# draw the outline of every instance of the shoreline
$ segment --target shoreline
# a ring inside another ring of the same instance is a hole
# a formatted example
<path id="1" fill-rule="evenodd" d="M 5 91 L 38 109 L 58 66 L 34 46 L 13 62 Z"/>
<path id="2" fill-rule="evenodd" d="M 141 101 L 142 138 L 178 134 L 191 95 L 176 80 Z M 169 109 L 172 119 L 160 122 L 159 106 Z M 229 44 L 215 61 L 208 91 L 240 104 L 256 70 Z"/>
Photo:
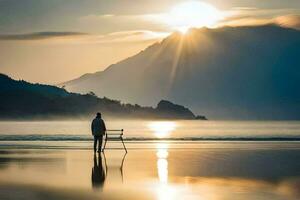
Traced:
<path id="1" fill-rule="evenodd" d="M 129 149 L 127 154 L 121 150 L 108 150 L 101 154 L 93 154 L 90 142 L 87 149 L 58 148 L 52 149 L 27 149 L 23 148 L 15 149 L 0 149 L 0 196 L 5 199 L 40 199 L 44 200 L 65 199 L 88 199 L 92 198 L 107 199 L 162 199 L 195 199 L 204 198 L 208 200 L 219 199 L 229 200 L 234 199 L 265 199 L 294 200 L 299 199 L 300 166 L 298 161 L 300 157 L 300 144 L 274 143 L 266 145 L 257 144 L 247 144 L 217 143 L 198 144 L 198 149 L 185 147 L 178 149 L 172 144 L 154 144 L 151 149 Z M 100 170 L 99 176 L 104 173 L 105 179 L 91 179 L 95 171 Z"/>

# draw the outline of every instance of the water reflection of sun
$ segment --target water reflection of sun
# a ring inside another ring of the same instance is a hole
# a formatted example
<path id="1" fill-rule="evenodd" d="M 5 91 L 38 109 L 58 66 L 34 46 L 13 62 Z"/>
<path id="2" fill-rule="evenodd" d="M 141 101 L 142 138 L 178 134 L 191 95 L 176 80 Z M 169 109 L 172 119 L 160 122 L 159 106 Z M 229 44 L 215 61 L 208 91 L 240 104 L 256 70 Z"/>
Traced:
<path id="1" fill-rule="evenodd" d="M 170 198 L 174 192 L 172 186 L 171 188 L 168 184 L 168 161 L 167 159 L 169 154 L 168 151 L 168 144 L 164 143 L 160 143 L 156 145 L 157 150 L 156 154 L 157 158 L 157 164 L 158 176 L 159 182 L 157 190 L 158 199 L 161 200 L 165 200 L 170 199 Z"/>
<path id="2" fill-rule="evenodd" d="M 168 155 L 168 148 L 167 144 L 158 144 L 157 147 L 157 152 L 156 154 L 158 159 L 157 162 L 158 177 L 160 182 L 163 183 L 167 183 L 168 181 L 168 163 L 167 159 Z"/>
<path id="3" fill-rule="evenodd" d="M 176 123 L 174 122 L 165 121 L 161 121 L 159 122 L 152 122 L 148 124 L 148 127 L 154 132 L 155 136 L 159 138 L 163 138 L 169 136 L 172 131 L 175 130 L 176 126 Z"/>

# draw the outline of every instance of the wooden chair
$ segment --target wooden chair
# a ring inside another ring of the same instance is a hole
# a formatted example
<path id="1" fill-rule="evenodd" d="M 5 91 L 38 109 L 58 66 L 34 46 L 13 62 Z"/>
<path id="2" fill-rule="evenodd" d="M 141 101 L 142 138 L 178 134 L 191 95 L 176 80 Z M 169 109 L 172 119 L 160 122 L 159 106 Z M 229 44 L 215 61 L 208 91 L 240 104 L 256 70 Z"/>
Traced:
<path id="1" fill-rule="evenodd" d="M 120 130 L 106 130 L 105 142 L 104 144 L 103 151 L 105 150 L 106 144 L 108 140 L 112 141 L 116 141 L 120 140 L 122 142 L 123 146 L 123 147 L 127 154 L 127 150 L 126 147 L 124 143 L 123 136 L 124 130 L 122 129 Z"/>

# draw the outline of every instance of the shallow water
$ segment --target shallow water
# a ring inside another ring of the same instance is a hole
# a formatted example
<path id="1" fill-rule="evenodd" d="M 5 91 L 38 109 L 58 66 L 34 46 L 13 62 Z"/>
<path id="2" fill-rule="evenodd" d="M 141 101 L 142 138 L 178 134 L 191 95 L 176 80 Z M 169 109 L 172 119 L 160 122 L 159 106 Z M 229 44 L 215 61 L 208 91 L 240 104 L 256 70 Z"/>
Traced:
<path id="1" fill-rule="evenodd" d="M 89 198 L 122 199 L 205 199 L 209 200 L 222 199 L 280 199 L 284 200 L 288 199 L 295 200 L 300 198 L 300 143 L 274 143 L 270 142 L 265 146 L 260 143 L 242 144 L 226 144 L 220 143 L 208 144 L 188 144 L 195 147 L 202 145 L 202 148 L 192 148 L 188 149 L 178 148 L 174 145 L 166 143 L 156 144 L 155 148 L 147 150 L 135 149 L 130 149 L 127 154 L 119 150 L 108 150 L 100 156 L 94 157 L 91 150 L 37 149 L 19 149 L 1 150 L 0 155 L 0 194 L 3 198 L 8 196 L 12 199 L 19 199 L 12 191 L 16 190 L 26 198 L 37 199 L 63 199 L 68 198 L 73 199 L 85 197 Z"/>
<path id="2" fill-rule="evenodd" d="M 126 141 L 128 153 L 118 149 L 123 146 L 118 142 L 108 142 L 108 148 L 103 155 L 94 157 L 89 129 L 89 122 L 68 122 L 0 122 L 0 193 L 1 199 L 130 199 L 157 199 L 166 200 L 170 199 L 241 200 L 263 199 L 278 200 L 293 200 L 300 199 L 300 142 L 294 139 L 300 136 L 299 122 L 234 122 L 176 121 L 159 123 L 146 121 L 107 121 L 108 127 L 112 129 L 125 128 L 125 137 L 132 139 Z M 241 138 L 261 139 L 259 141 L 253 140 L 249 141 Z M 285 138 L 285 141 L 268 139 Z M 211 137 L 218 138 L 213 141 L 206 139 Z M 204 140 L 195 140 L 195 138 L 204 138 Z M 180 140 L 171 140 L 178 137 Z"/>

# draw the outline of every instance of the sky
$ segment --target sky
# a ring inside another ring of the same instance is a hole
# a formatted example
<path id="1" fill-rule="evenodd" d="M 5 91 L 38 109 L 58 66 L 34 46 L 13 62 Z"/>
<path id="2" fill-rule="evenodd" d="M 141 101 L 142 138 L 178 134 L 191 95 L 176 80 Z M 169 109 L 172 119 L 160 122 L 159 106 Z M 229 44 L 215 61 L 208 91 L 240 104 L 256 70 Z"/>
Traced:
<path id="1" fill-rule="evenodd" d="M 203 1 L 191 0 L 186 1 L 180 0 L 47 0 L 0 0 L 0 73 L 5 73 L 17 79 L 23 79 L 32 82 L 55 84 L 70 80 L 85 74 L 103 70 L 110 65 L 128 57 L 136 54 L 151 44 L 161 40 L 169 34 L 175 31 L 184 31 L 193 26 L 214 28 L 225 26 L 259 25 L 269 23 L 273 23 L 292 28 L 300 29 L 300 0 L 207 0 Z"/>

